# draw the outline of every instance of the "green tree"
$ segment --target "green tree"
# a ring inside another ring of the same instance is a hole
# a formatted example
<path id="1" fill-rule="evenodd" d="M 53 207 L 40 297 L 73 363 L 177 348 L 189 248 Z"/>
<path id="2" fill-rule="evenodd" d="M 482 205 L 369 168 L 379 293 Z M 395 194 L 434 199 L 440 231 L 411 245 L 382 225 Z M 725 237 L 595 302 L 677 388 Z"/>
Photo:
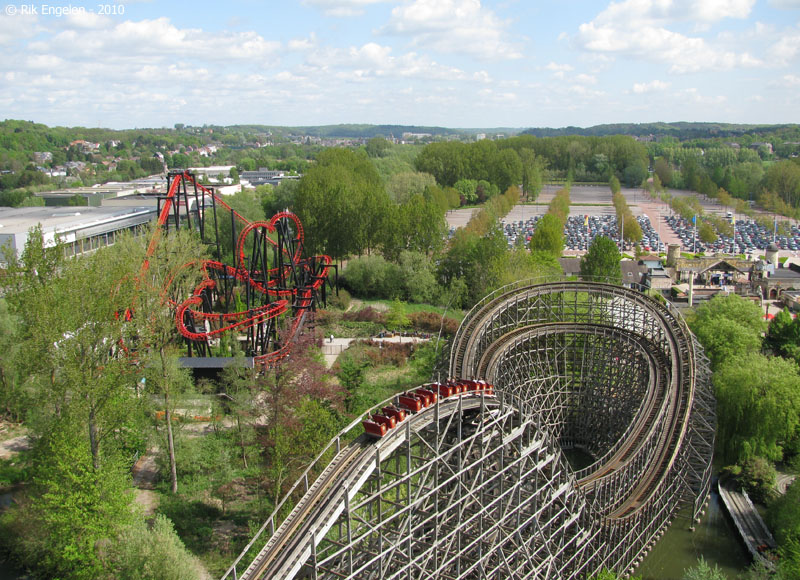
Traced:
<path id="1" fill-rule="evenodd" d="M 796 363 L 778 358 L 768 358 L 758 353 L 749 353 L 726 360 L 717 367 L 713 376 L 718 408 L 718 442 L 725 460 L 731 462 L 739 462 L 756 455 L 775 461 L 781 459 L 783 454 L 783 443 L 793 437 L 800 421 L 800 378 Z"/>
<path id="2" fill-rule="evenodd" d="M 634 162 L 626 167 L 623 172 L 623 179 L 628 187 L 638 187 L 648 178 L 648 171 L 646 162 L 641 159 L 636 159 Z"/>
<path id="3" fill-rule="evenodd" d="M 712 325 L 717 323 L 719 319 L 728 319 L 736 322 L 758 335 L 765 331 L 765 326 L 762 311 L 758 305 L 737 295 L 732 294 L 725 296 L 716 296 L 703 304 L 696 309 L 693 317 L 690 322 L 690 326 L 695 329 L 696 325 L 708 323 Z"/>
<path id="4" fill-rule="evenodd" d="M 654 174 L 659 177 L 661 183 L 668 186 L 672 183 L 672 168 L 668 160 L 662 157 L 656 159 L 654 166 Z"/>
<path id="5" fill-rule="evenodd" d="M 698 236 L 702 242 L 707 243 L 712 243 L 716 241 L 718 237 L 712 225 L 708 222 L 704 220 L 701 220 L 698 227 Z"/>
<path id="6" fill-rule="evenodd" d="M 547 213 L 537 222 L 535 231 L 530 240 L 530 248 L 532 252 L 537 251 L 544 252 L 555 257 L 560 257 L 563 252 L 564 244 L 563 223 L 554 214 Z"/>
<path id="7" fill-rule="evenodd" d="M 439 286 L 434 273 L 433 261 L 427 254 L 420 252 L 402 251 L 399 258 L 401 277 L 405 291 L 405 298 L 411 302 L 418 303 L 435 303 L 440 292 Z"/>
<path id="8" fill-rule="evenodd" d="M 21 344 L 21 319 L 10 311 L 9 305 L 5 299 L 0 298 L 0 408 L 2 408 L 2 415 L 13 421 L 17 422 L 22 419 L 29 404 L 29 395 L 23 387 L 23 377 L 19 371 L 18 357 L 23 355 L 24 350 Z"/>
<path id="9" fill-rule="evenodd" d="M 170 471 L 171 488 L 173 493 L 177 493 L 178 485 L 173 415 L 180 394 L 190 389 L 192 384 L 188 370 L 180 366 L 178 361 L 182 340 L 175 327 L 174 309 L 166 299 L 176 304 L 188 298 L 202 278 L 202 273 L 198 259 L 204 256 L 205 250 L 197 236 L 186 230 L 179 230 L 162 237 L 148 261 L 148 268 L 139 274 L 138 282 L 139 288 L 134 304 L 135 315 L 128 329 L 131 341 L 148 346 L 138 354 L 147 380 L 146 384 L 149 391 L 163 402 L 165 435 Z"/>
<path id="10" fill-rule="evenodd" d="M 741 483 L 753 500 L 760 503 L 766 503 L 773 493 L 777 474 L 775 469 L 770 462 L 763 458 L 754 456 L 746 459 L 742 464 L 741 472 L 738 478 Z"/>
<path id="11" fill-rule="evenodd" d="M 162 514 L 156 514 L 151 527 L 142 519 L 138 519 L 131 525 L 125 528 L 111 541 L 107 557 L 106 567 L 119 580 L 189 580 L 202 577 L 202 567 L 195 557 L 188 552 L 175 532 L 172 522 Z"/>
<path id="12" fill-rule="evenodd" d="M 709 358 L 714 369 L 718 368 L 721 364 L 737 355 L 744 354 L 759 353 L 761 346 L 761 339 L 760 334 L 745 326 L 735 320 L 722 317 L 705 319 L 701 322 L 695 322 L 692 326 L 694 333 L 703 346 L 705 353 Z"/>
<path id="13" fill-rule="evenodd" d="M 609 179 L 609 184 L 612 194 L 613 195 L 617 194 L 621 192 L 621 185 L 619 179 L 615 176 L 612 175 Z"/>
<path id="14" fill-rule="evenodd" d="M 465 204 L 472 204 L 478 201 L 476 191 L 478 183 L 477 180 L 469 179 L 461 179 L 454 184 L 453 186 L 460 194 L 464 200 Z"/>
<path id="15" fill-rule="evenodd" d="M 283 179 L 276 188 L 269 185 L 259 186 L 255 189 L 261 200 L 264 214 L 268 219 L 277 213 L 287 210 L 292 211 L 297 190 L 299 185 L 299 181 L 295 179 Z"/>
<path id="16" fill-rule="evenodd" d="M 621 270 L 620 265 L 621 255 L 616 243 L 606 236 L 596 236 L 590 245 L 586 254 L 580 259 L 581 277 L 588 280 L 606 281 L 610 283 L 620 284 L 622 280 Z"/>
<path id="17" fill-rule="evenodd" d="M 721 571 L 717 565 L 712 566 L 706 562 L 704 558 L 701 556 L 696 566 L 688 569 L 684 573 L 683 580 L 727 580 L 726 575 Z"/>
<path id="18" fill-rule="evenodd" d="M 389 310 L 386 315 L 386 327 L 392 329 L 406 329 L 410 324 L 410 320 L 406 312 L 405 304 L 400 300 L 396 298 L 393 302 Z"/>
<path id="19" fill-rule="evenodd" d="M 800 322 L 793 318 L 787 309 L 783 309 L 770 321 L 764 342 L 778 355 L 798 361 L 800 361 Z"/>
<path id="20" fill-rule="evenodd" d="M 366 151 L 369 156 L 373 158 L 378 157 L 385 157 L 391 149 L 391 143 L 386 139 L 382 137 L 373 137 L 366 143 Z"/>
<path id="21" fill-rule="evenodd" d="M 359 392 L 364 384 L 364 380 L 367 364 L 348 354 L 339 358 L 338 363 L 339 368 L 337 375 L 340 383 L 347 393 L 345 403 L 347 411 L 352 413 L 360 406 L 358 402 Z"/>
<path id="22" fill-rule="evenodd" d="M 394 174 L 390 177 L 386 185 L 387 194 L 397 203 L 401 204 L 406 202 L 414 195 L 424 195 L 428 188 L 435 187 L 436 183 L 432 175 L 426 173 L 412 172 L 402 172 Z M 447 209 L 446 205 L 443 210 Z"/>
<path id="23" fill-rule="evenodd" d="M 507 244 L 503 235 L 497 227 L 486 233 L 478 233 L 462 228 L 456 231 L 447 250 L 439 263 L 438 274 L 441 283 L 452 292 L 451 296 L 458 296 L 462 307 L 473 304 L 485 295 L 489 289 L 494 287 L 495 281 L 492 264 L 507 251 Z M 463 284 L 467 285 L 467 293 L 463 294 Z"/>
<path id="24" fill-rule="evenodd" d="M 527 200 L 535 200 L 541 191 L 543 179 L 543 161 L 536 156 L 535 152 L 531 149 L 526 148 L 519 151 L 522 175 L 521 176 L 523 194 Z"/>
<path id="25" fill-rule="evenodd" d="M 800 578 L 800 479 L 796 479 L 787 489 L 785 494 L 777 498 L 768 506 L 767 519 L 770 527 L 774 532 L 781 556 L 779 568 L 783 578 Z"/>
<path id="26" fill-rule="evenodd" d="M 108 457 L 100 466 L 95 466 L 89 447 L 83 443 L 83 427 L 79 418 L 62 416 L 61 420 L 38 441 L 34 453 L 36 458 L 31 476 L 32 485 L 14 508 L 1 517 L 3 541 L 21 562 L 39 572 L 42 577 L 92 580 L 104 576 L 103 564 L 99 556 L 98 546 L 113 541 L 118 531 L 131 524 L 134 519 L 129 477 L 118 457 Z"/>
<path id="27" fill-rule="evenodd" d="M 295 211 L 304 225 L 306 233 L 306 250 L 312 254 L 326 253 L 337 259 L 375 249 L 384 236 L 383 231 L 389 200 L 377 171 L 364 153 L 360 155 L 350 150 L 331 148 L 319 154 L 317 161 L 300 180 L 295 197 Z"/>

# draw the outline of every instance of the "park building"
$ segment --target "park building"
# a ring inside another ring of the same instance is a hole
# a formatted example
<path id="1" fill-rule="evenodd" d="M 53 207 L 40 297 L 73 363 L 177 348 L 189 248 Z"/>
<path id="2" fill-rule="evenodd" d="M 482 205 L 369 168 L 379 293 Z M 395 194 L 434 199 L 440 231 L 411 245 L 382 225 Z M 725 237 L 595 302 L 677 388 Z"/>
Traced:
<path id="1" fill-rule="evenodd" d="M 28 239 L 29 232 L 39 224 L 42 229 L 45 245 L 55 245 L 57 239 L 64 243 L 66 256 L 85 254 L 114 243 L 123 232 L 138 233 L 157 217 L 157 206 L 153 203 L 131 207 L 119 206 L 93 207 L 28 207 L 16 208 L 0 207 L 0 247 L 7 247 L 18 257 L 22 254 Z M 5 266 L 4 253 L 0 257 L 0 266 Z"/>
<path id="2" fill-rule="evenodd" d="M 246 182 L 252 186 L 256 186 L 268 184 L 274 186 L 278 186 L 283 180 L 300 179 L 299 175 L 288 175 L 285 171 L 279 170 L 270 170 L 266 168 L 260 168 L 255 171 L 242 171 L 239 178 L 244 182 Z"/>

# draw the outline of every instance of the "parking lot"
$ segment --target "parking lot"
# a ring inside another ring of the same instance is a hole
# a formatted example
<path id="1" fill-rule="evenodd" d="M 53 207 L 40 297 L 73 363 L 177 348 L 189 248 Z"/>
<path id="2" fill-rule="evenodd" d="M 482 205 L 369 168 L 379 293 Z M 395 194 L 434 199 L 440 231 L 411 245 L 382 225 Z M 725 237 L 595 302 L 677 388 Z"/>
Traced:
<path id="1" fill-rule="evenodd" d="M 722 236 L 714 244 L 703 244 L 698 238 L 695 247 L 694 228 L 679 216 L 675 216 L 667 204 L 650 198 L 640 189 L 623 188 L 622 193 L 626 198 L 633 214 L 641 225 L 644 237 L 641 244 L 645 251 L 664 251 L 666 244 L 679 243 L 686 252 L 696 248 L 698 252 L 739 254 L 765 250 L 768 244 L 773 241 L 773 229 L 760 226 L 752 219 L 736 219 L 734 238 Z M 570 214 L 565 229 L 565 254 L 583 254 L 595 235 L 605 235 L 617 240 L 619 236 L 610 188 L 606 186 L 573 185 L 570 192 Z M 510 246 L 519 243 L 527 243 L 539 218 L 546 213 L 550 202 L 561 186 L 546 185 L 534 203 L 516 205 L 503 220 L 501 226 Z M 779 235 L 774 238 L 782 256 L 797 255 L 800 250 L 800 229 L 795 224 L 788 235 Z M 467 224 L 475 208 L 448 211 L 446 217 L 450 227 L 457 228 Z M 705 212 L 719 215 L 727 219 L 726 210 L 714 200 L 699 196 Z M 674 195 L 681 196 L 694 195 L 689 192 L 669 191 Z"/>

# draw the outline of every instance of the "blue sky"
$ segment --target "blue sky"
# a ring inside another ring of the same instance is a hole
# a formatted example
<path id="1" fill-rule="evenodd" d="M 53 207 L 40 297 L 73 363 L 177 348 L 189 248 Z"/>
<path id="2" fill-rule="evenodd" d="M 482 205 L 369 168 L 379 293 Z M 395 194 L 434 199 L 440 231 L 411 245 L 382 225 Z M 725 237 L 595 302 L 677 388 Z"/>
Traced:
<path id="1" fill-rule="evenodd" d="M 619 0 L 615 2 L 566 0 L 554 3 L 534 0 L 230 0 L 223 2 L 131 1 L 109 4 L 52 1 L 5 4 L 0 19 L 0 116 L 52 124 L 119 128 L 172 126 L 176 123 L 304 125 L 347 123 L 435 125 L 458 128 L 587 126 L 617 122 L 702 121 L 745 123 L 800 123 L 800 0 Z"/>

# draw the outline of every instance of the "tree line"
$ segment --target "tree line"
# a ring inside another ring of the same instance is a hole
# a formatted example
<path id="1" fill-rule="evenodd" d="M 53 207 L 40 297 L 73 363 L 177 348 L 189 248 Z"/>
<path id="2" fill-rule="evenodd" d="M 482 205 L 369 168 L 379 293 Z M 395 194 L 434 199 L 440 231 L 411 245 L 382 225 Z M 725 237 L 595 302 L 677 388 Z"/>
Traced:
<path id="1" fill-rule="evenodd" d="M 736 295 L 716 297 L 697 307 L 688 319 L 691 328 L 701 343 L 711 363 L 713 385 L 717 403 L 716 451 L 730 473 L 736 475 L 754 499 L 767 504 L 767 515 L 780 546 L 781 558 L 777 578 L 797 578 L 800 571 L 800 502 L 796 501 L 800 483 L 795 482 L 784 497 L 776 497 L 773 490 L 776 474 L 774 466 L 778 462 L 790 471 L 800 471 L 800 371 L 798 355 L 800 351 L 800 324 L 785 309 L 766 326 L 762 310 L 758 304 Z"/>

